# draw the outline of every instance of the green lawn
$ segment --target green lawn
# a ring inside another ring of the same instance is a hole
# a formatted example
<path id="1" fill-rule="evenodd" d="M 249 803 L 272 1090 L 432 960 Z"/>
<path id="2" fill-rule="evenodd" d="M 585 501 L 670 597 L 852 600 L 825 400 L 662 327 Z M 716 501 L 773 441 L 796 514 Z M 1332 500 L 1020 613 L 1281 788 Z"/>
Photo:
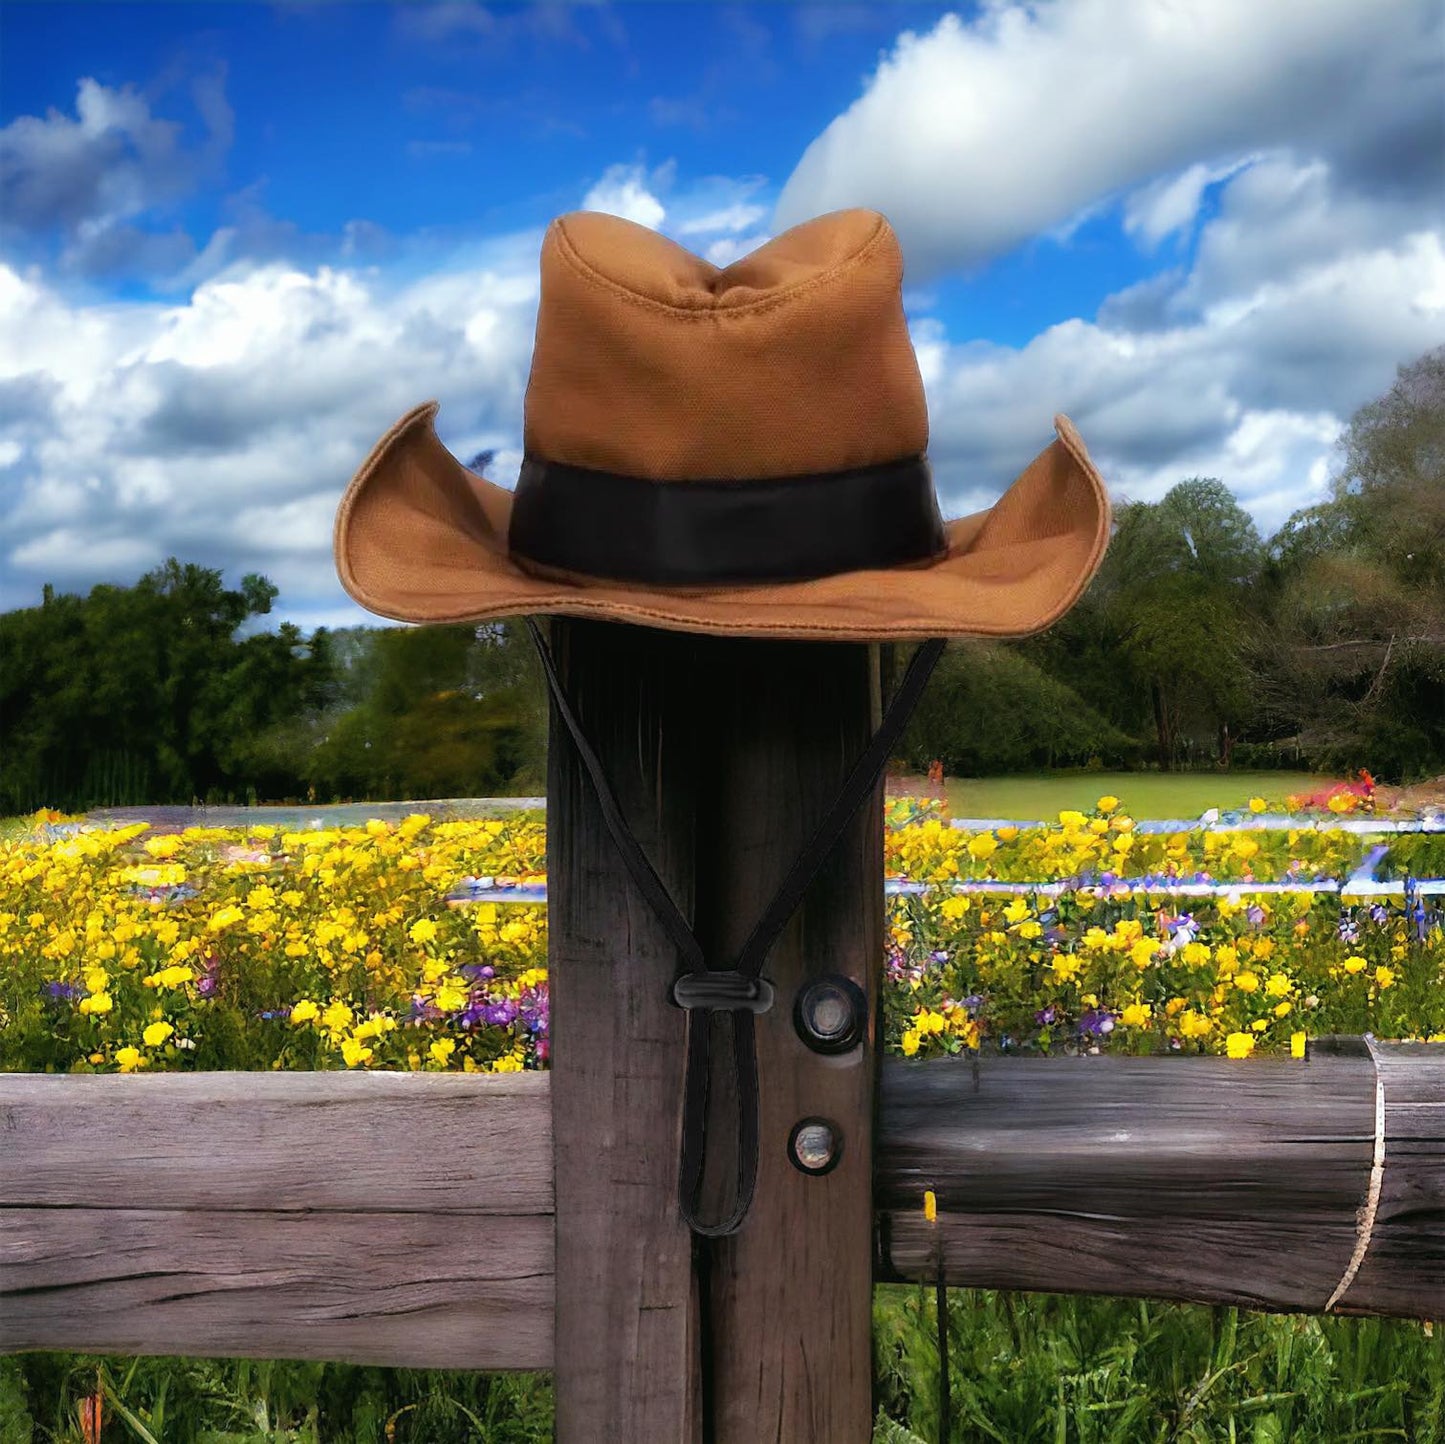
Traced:
<path id="1" fill-rule="evenodd" d="M 1250 772 L 1207 774 L 1078 772 L 1047 775 L 946 779 L 952 816 L 1052 820 L 1061 809 L 1090 810 L 1100 796 L 1111 794 L 1120 798 L 1129 814 L 1141 820 L 1164 818 L 1195 818 L 1210 807 L 1224 809 L 1244 807 L 1252 796 L 1263 796 L 1274 810 L 1282 810 L 1287 794 L 1318 791 L 1332 779 L 1296 772 Z"/>

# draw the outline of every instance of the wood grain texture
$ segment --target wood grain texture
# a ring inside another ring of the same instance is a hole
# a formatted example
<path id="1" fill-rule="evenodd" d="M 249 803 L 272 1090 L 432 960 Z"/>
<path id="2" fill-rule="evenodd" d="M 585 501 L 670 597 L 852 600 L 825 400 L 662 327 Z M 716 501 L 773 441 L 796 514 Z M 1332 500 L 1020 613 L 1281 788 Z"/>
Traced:
<path id="1" fill-rule="evenodd" d="M 1175 1298 L 1283 1311 L 1321 1312 L 1350 1264 L 1369 1180 L 1375 1137 L 1375 1069 L 1367 1051 L 1316 1055 L 1307 1061 L 1100 1057 L 887 1062 L 882 1074 L 876 1202 L 880 1210 L 877 1278 L 932 1279 L 940 1249 L 951 1285 Z M 1435 1318 L 1445 1314 L 1445 1221 L 1440 1116 L 1445 1098 L 1445 1046 L 1387 1047 L 1385 1187 L 1369 1255 L 1337 1310 Z M 938 1199 L 938 1224 L 923 1221 L 922 1194 L 931 1187 Z"/>
<path id="2" fill-rule="evenodd" d="M 871 1438 L 872 1140 L 876 1034 L 845 1056 L 823 1057 L 803 1045 L 792 1020 L 793 1001 L 805 979 L 834 971 L 851 977 L 867 994 L 871 1019 L 883 954 L 882 777 L 824 863 L 769 956 L 763 973 L 776 987 L 776 1006 L 756 1020 L 760 1102 L 760 1155 L 753 1207 L 738 1234 L 710 1242 L 710 1401 L 718 1444 L 864 1444 Z M 833 801 L 871 735 L 878 708 L 878 661 L 867 646 L 723 641 L 709 647 L 707 725 L 709 768 L 702 782 L 697 931 L 710 955 L 731 964 Z M 842 1161 L 825 1176 L 806 1176 L 788 1162 L 787 1145 L 794 1124 L 810 1115 L 827 1119 L 842 1129 Z M 735 1095 L 730 1048 L 716 1048 L 711 1085 L 719 1122 L 732 1120 Z M 718 1134 L 727 1178 L 709 1177 L 716 1190 L 710 1217 L 732 1199 L 731 1131 Z"/>
<path id="3" fill-rule="evenodd" d="M 549 1079 L 544 1074 L 219 1073 L 141 1075 L 0 1075 L 0 1351 L 60 1349 L 132 1354 L 320 1359 L 417 1367 L 548 1368 L 552 1359 L 553 1262 Z"/>
<path id="4" fill-rule="evenodd" d="M 553 1245 L 552 1217 L 426 1213 L 217 1211 L 66 1207 L 46 1211 L 0 1207 L 0 1352 L 47 1349 L 129 1355 L 311 1359 L 390 1366 L 462 1369 L 546 1369 L 552 1363 Z"/>
<path id="5" fill-rule="evenodd" d="M 0 1353 L 37 1348 L 131 1354 L 327 1359 L 406 1367 L 551 1368 L 555 1351 L 549 1076 L 379 1073 L 0 1076 Z M 1279 1311 L 1318 1312 L 1346 1269 L 1367 1184 L 1373 1135 L 1373 1065 L 1360 1051 L 1301 1062 L 1166 1058 L 988 1059 L 975 1076 L 969 1063 L 889 1061 L 883 1069 L 877 1179 L 881 1250 L 878 1281 L 928 1275 L 939 1242 L 953 1284 L 1193 1299 Z M 1337 1311 L 1445 1318 L 1445 1045 L 1384 1045 L 1387 1160 L 1370 1252 Z M 939 1192 L 940 1222 L 932 1231 L 920 1219 L 923 1188 Z M 820 1272 L 836 1265 L 803 1242 L 801 1256 Z"/>
<path id="6" fill-rule="evenodd" d="M 548 903 L 551 1055 L 556 1209 L 556 1437 L 560 1444 L 605 1440 L 692 1441 L 700 1436 L 699 1336 L 690 1233 L 677 1210 L 677 1181 L 683 1098 L 685 1015 L 668 997 L 678 962 L 674 945 L 629 873 L 606 827 L 595 793 L 567 728 L 552 706 L 548 765 Z M 558 674 L 636 839 L 684 916 L 692 917 L 697 820 L 697 639 L 677 633 L 556 617 L 549 632 Z"/>
<path id="7" fill-rule="evenodd" d="M 1445 1044 L 1376 1043 L 1384 1088 L 1386 1153 L 1381 1192 L 1368 1251 L 1356 1277 L 1337 1305 L 1337 1311 L 1414 1315 L 1422 1312 L 1435 1319 L 1445 1318 Z"/>

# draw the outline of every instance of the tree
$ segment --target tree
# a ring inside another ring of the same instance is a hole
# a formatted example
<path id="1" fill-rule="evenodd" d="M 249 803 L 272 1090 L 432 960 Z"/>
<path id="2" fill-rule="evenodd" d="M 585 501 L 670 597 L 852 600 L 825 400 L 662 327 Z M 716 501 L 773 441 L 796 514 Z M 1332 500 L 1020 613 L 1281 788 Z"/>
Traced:
<path id="1" fill-rule="evenodd" d="M 1221 481 L 1195 477 L 1177 485 L 1158 503 L 1125 503 L 1116 508 L 1114 537 L 1097 578 L 1083 601 L 1050 632 L 1023 649 L 1118 728 L 1137 736 L 1152 732 L 1160 766 L 1172 767 L 1188 753 L 1215 753 L 1226 765 L 1234 741 L 1254 710 L 1246 658 L 1255 585 L 1265 554 L 1255 525 Z"/>
<path id="2" fill-rule="evenodd" d="M 1339 441 L 1342 464 L 1327 501 L 1295 514 L 1272 542 L 1267 578 L 1275 626 L 1260 644 L 1263 701 L 1277 719 L 1292 719 L 1318 764 L 1339 767 L 1367 766 L 1384 777 L 1401 780 L 1445 770 L 1445 346 L 1401 367 L 1389 393 L 1357 411 Z"/>

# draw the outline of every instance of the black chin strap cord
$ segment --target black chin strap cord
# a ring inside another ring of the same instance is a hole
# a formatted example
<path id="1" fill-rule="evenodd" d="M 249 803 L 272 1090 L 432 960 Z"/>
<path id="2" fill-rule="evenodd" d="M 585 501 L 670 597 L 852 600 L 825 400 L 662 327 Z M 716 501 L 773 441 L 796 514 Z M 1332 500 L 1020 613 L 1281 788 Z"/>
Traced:
<path id="1" fill-rule="evenodd" d="M 674 999 L 689 1010 L 682 1152 L 679 1179 L 679 1209 L 694 1234 L 716 1238 L 737 1232 L 750 1206 L 756 1179 L 759 1133 L 755 1014 L 771 1006 L 772 989 L 760 975 L 769 950 L 799 904 L 814 875 L 873 786 L 944 649 L 943 638 L 921 643 L 877 731 L 855 764 L 834 803 L 747 940 L 732 968 L 710 969 L 701 945 L 627 826 L 595 752 L 585 738 L 558 677 L 547 643 L 532 617 L 526 618 L 553 699 L 594 787 L 606 825 L 631 876 L 677 946 L 685 971 L 674 984 Z M 712 1011 L 728 1011 L 732 1022 L 739 1122 L 736 1201 L 732 1214 L 717 1223 L 703 1223 L 696 1214 L 704 1164 Z"/>

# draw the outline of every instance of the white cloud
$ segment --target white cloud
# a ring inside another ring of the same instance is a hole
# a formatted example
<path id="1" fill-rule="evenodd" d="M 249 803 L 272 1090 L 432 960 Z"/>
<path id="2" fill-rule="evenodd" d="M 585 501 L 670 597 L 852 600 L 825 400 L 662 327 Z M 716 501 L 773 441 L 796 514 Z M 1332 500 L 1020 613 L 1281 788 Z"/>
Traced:
<path id="1" fill-rule="evenodd" d="M 739 232 L 755 225 L 766 216 L 768 210 L 764 206 L 737 202 L 720 210 L 712 211 L 693 219 L 679 222 L 674 229 L 679 237 L 700 234 L 712 234 L 720 231 Z"/>
<path id="2" fill-rule="evenodd" d="M 1422 193 L 1422 178 L 1438 175 L 1445 13 L 1427 0 L 1275 0 L 1216 0 L 1182 7 L 1176 0 L 1062 0 L 1028 5 L 991 0 L 971 22 L 949 13 L 926 36 L 904 31 L 856 101 L 810 145 L 781 191 L 772 224 L 777 231 L 832 209 L 864 204 L 886 213 L 905 244 L 914 281 L 996 256 L 1041 233 L 1066 237 L 1079 216 L 1143 187 L 1158 187 L 1134 207 L 1142 236 L 1177 225 L 1203 175 L 1260 150 L 1290 149 L 1327 158 L 1343 182 L 1371 194 Z"/>
<path id="3" fill-rule="evenodd" d="M 51 108 L 44 117 L 22 114 L 0 130 L 0 233 L 13 243 L 57 231 L 67 239 L 60 260 L 65 269 L 96 275 L 119 269 L 144 257 L 152 264 L 178 263 L 194 248 L 184 232 L 151 233 L 125 223 L 185 195 L 215 171 L 233 141 L 234 116 L 224 94 L 224 71 L 194 80 L 190 96 L 206 133 L 202 142 L 190 147 L 183 140 L 181 123 L 152 114 L 152 99 L 128 86 L 116 89 L 87 76 L 78 83 L 74 119 Z"/>
<path id="4" fill-rule="evenodd" d="M 1174 232 L 1186 232 L 1193 226 L 1206 188 L 1233 174 L 1246 162 L 1214 166 L 1198 163 L 1189 166 L 1181 173 L 1150 183 L 1129 197 L 1125 205 L 1124 228 L 1126 232 L 1140 238 L 1150 249 Z"/>
<path id="5" fill-rule="evenodd" d="M 345 485 L 378 436 L 404 411 L 432 394 L 444 403 L 438 427 L 460 456 L 497 448 L 493 479 L 512 485 L 520 464 L 522 401 L 534 332 L 540 231 L 492 242 L 482 264 L 400 285 L 373 271 L 343 272 L 322 266 L 312 274 L 277 265 L 234 270 L 201 285 L 180 304 L 69 304 L 39 279 L 0 265 L 0 405 L 12 394 L 25 402 L 0 435 L 0 608 L 34 604 L 44 581 L 81 591 L 102 580 L 128 583 L 170 554 L 225 570 L 232 582 L 249 569 L 266 572 L 283 590 L 282 613 L 334 613 L 340 596 L 331 553 L 331 524 Z M 370 617 L 355 608 L 351 623 Z"/>
<path id="6" fill-rule="evenodd" d="M 1179 307 L 1169 322 L 1148 329 L 1077 319 L 1054 325 L 1018 349 L 983 343 L 949 346 L 936 323 L 913 328 L 932 418 L 930 452 L 941 493 L 957 515 L 987 503 L 1047 438 L 1047 418 L 1055 410 L 1071 415 L 1116 492 L 1151 501 L 1189 475 L 1211 475 L 1225 481 L 1268 534 L 1295 509 L 1323 498 L 1336 438 L 1353 411 L 1389 388 L 1397 367 L 1438 344 L 1445 331 L 1445 245 L 1439 235 L 1416 233 L 1385 246 L 1285 272 L 1202 308 Z M 1190 294 L 1193 278 L 1174 278 L 1177 293 Z"/>
<path id="7" fill-rule="evenodd" d="M 665 207 L 649 187 L 644 168 L 639 165 L 620 164 L 609 167 L 600 181 L 587 192 L 580 209 L 609 213 L 655 230 L 660 228 L 666 214 Z"/>

